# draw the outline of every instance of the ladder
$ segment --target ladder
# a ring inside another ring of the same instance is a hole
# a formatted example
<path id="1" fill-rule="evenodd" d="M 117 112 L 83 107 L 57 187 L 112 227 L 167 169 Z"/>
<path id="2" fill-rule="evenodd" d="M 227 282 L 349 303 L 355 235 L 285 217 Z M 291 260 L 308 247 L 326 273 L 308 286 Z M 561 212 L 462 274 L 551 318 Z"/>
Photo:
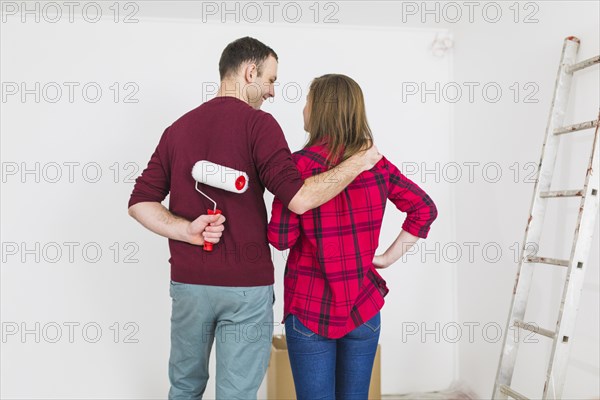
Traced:
<path id="1" fill-rule="evenodd" d="M 575 326 L 576 317 L 598 209 L 598 131 L 600 116 L 595 120 L 567 126 L 562 126 L 572 79 L 575 72 L 599 63 L 600 55 L 578 63 L 576 58 L 580 42 L 578 38 L 570 36 L 565 38 L 559 67 L 536 181 L 519 264 L 503 345 L 493 391 L 493 399 L 507 399 L 528 400 L 525 396 L 510 387 L 517 357 L 519 341 L 519 331 L 523 329 L 545 337 L 553 341 L 552 350 L 548 365 L 542 399 L 560 399 L 565 381 L 569 351 Z M 541 235 L 547 200 L 580 196 L 581 202 L 569 260 L 563 260 L 526 254 L 527 243 L 539 243 Z M 534 268 L 538 264 L 547 264 L 567 269 L 558 318 L 554 329 L 544 329 L 524 321 L 525 314 Z M 595 128 L 592 148 L 583 189 L 549 191 L 554 169 L 560 137 L 563 135 Z"/>

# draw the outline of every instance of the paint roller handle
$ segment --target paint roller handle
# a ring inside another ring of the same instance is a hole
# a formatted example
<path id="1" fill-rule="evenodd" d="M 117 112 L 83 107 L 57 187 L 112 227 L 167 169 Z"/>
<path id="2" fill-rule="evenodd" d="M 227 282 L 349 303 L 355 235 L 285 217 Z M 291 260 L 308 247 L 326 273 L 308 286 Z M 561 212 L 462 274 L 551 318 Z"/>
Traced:
<path id="1" fill-rule="evenodd" d="M 211 252 L 213 249 L 213 243 L 209 242 L 208 243 L 205 239 L 204 243 L 203 248 L 205 251 Z M 213 215 L 220 214 L 223 212 L 222 211 L 218 209 L 214 210 L 212 209 L 208 209 L 207 212 L 208 215 Z"/>

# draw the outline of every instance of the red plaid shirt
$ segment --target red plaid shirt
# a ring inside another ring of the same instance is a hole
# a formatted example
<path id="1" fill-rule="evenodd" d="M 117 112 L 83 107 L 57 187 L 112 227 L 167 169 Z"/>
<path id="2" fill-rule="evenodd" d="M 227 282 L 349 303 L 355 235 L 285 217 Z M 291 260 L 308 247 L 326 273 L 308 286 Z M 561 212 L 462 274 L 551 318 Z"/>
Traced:
<path id="1" fill-rule="evenodd" d="M 378 245 L 381 226 L 387 199 L 391 200 L 399 210 L 408 213 L 401 229 L 419 237 L 426 238 L 431 224 L 438 214 L 432 199 L 420 188 L 401 173 L 396 166 L 383 157 L 371 170 L 363 172 L 343 191 L 333 199 L 319 207 L 300 215 L 290 212 L 276 197 L 273 204 L 271 221 L 268 226 L 268 239 L 279 251 L 291 247 L 284 276 L 284 319 L 292 313 L 306 326 L 317 334 L 330 338 L 340 338 L 377 314 L 384 304 L 384 297 L 389 291 L 383 278 L 379 275 L 372 262 Z M 316 145 L 292 154 L 303 180 L 327 170 L 325 159 L 328 152 L 324 146 Z"/>

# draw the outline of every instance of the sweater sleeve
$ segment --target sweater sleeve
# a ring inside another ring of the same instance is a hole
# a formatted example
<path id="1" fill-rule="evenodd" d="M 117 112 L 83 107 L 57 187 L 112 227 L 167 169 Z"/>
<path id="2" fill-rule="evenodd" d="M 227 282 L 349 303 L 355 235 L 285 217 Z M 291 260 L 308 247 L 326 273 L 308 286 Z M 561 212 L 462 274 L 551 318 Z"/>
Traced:
<path id="1" fill-rule="evenodd" d="M 170 189 L 170 163 L 168 145 L 168 135 L 169 127 L 163 133 L 158 145 L 152 155 L 146 168 L 136 180 L 134 187 L 129 200 L 128 207 L 141 202 L 162 202 L 166 197 Z"/>
<path id="2" fill-rule="evenodd" d="M 281 202 L 283 207 L 287 208 L 290 202 L 303 185 L 303 181 L 294 162 L 290 151 L 281 128 L 274 118 L 269 113 L 264 113 L 257 121 L 254 125 L 252 131 L 252 156 L 261 181 L 267 189 L 277 197 Z"/>
<path id="3" fill-rule="evenodd" d="M 402 226 L 403 230 L 415 236 L 426 239 L 431 225 L 437 216 L 437 209 L 432 199 L 417 185 L 401 173 L 397 167 L 388 160 L 385 161 L 389 171 L 388 198 L 399 210 L 408 214 Z"/>

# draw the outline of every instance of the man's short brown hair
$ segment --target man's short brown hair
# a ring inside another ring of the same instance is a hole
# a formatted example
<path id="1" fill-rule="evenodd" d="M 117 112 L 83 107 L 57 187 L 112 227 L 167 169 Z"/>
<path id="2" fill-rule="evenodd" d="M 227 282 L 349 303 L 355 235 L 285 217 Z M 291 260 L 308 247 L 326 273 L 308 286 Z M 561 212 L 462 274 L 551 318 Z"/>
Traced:
<path id="1" fill-rule="evenodd" d="M 227 45 L 222 54 L 219 63 L 220 80 L 223 80 L 231 74 L 235 73 L 242 63 L 247 62 L 251 62 L 257 64 L 258 75 L 261 76 L 262 72 L 261 68 L 263 63 L 269 56 L 273 56 L 278 61 L 278 57 L 275 51 L 258 40 L 250 37 L 243 37 Z"/>

